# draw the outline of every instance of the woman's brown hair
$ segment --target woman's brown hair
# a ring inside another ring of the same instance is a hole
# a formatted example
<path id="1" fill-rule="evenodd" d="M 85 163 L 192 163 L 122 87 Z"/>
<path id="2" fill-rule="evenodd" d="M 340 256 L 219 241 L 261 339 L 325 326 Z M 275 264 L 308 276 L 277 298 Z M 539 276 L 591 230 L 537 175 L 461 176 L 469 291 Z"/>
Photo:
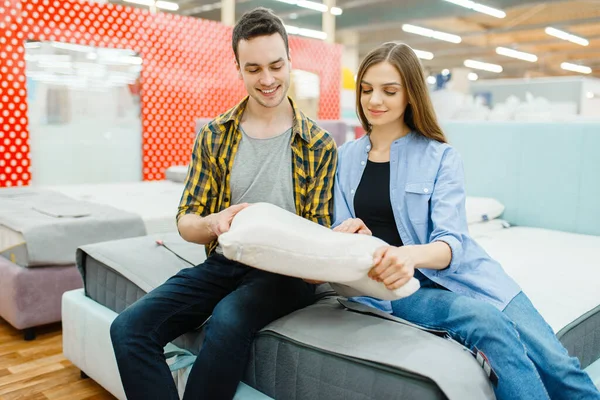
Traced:
<path id="1" fill-rule="evenodd" d="M 370 52 L 362 61 L 357 74 L 356 97 L 356 106 L 359 119 L 368 135 L 371 131 L 371 127 L 364 113 L 361 104 L 362 87 L 361 83 L 365 73 L 371 66 L 386 61 L 395 66 L 400 75 L 407 94 L 408 102 L 404 115 L 404 121 L 411 130 L 426 137 L 444 143 L 448 142 L 438 123 L 430 98 L 421 64 L 414 51 L 408 45 L 401 43 L 389 42 L 381 45 Z"/>

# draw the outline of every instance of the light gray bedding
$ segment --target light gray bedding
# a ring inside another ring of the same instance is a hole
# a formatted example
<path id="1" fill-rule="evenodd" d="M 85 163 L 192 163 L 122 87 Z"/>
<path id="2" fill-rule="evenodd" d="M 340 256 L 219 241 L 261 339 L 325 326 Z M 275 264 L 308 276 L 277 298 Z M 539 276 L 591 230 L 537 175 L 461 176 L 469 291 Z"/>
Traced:
<path id="1" fill-rule="evenodd" d="M 53 191 L 26 187 L 0 189 L 0 225 L 22 235 L 25 242 L 7 249 L 0 249 L 0 255 L 4 256 L 18 265 L 28 267 L 46 265 L 66 265 L 74 263 L 76 249 L 83 245 L 111 240 L 146 235 L 146 228 L 140 216 L 108 206 L 77 200 Z"/>

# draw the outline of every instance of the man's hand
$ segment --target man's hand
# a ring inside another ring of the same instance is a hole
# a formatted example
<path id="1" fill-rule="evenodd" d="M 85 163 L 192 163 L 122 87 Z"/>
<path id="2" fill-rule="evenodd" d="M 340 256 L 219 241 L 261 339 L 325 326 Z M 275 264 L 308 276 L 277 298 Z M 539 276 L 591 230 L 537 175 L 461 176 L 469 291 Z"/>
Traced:
<path id="1" fill-rule="evenodd" d="M 352 233 L 352 234 L 356 233 L 361 234 L 372 235 L 372 233 L 361 219 L 357 218 L 351 218 L 346 220 L 332 230 L 335 232 Z"/>
<path id="2" fill-rule="evenodd" d="M 319 285 L 325 283 L 324 281 L 313 280 L 309 279 L 302 279 L 306 282 L 310 284 Z"/>
<path id="3" fill-rule="evenodd" d="M 243 204 L 234 205 L 227 208 L 217 213 L 208 216 L 208 226 L 211 232 L 218 237 L 222 234 L 226 232 L 230 229 L 231 223 L 236 214 L 250 205 L 251 204 L 245 203 L 241 203 Z"/>
<path id="4" fill-rule="evenodd" d="M 373 266 L 369 272 L 368 276 L 373 279 L 379 282 L 383 282 L 388 289 L 393 290 L 400 288 L 410 280 L 414 276 L 415 268 L 415 262 L 411 253 L 411 246 L 396 247 L 392 246 L 384 246 L 375 251 L 373 262 Z"/>

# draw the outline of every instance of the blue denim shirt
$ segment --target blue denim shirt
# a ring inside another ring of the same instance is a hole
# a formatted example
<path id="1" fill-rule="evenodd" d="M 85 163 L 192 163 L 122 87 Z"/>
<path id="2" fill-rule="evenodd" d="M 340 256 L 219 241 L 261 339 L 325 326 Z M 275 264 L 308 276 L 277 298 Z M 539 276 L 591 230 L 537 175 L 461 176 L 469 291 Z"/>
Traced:
<path id="1" fill-rule="evenodd" d="M 428 139 L 416 133 L 412 133 L 393 142 L 390 152 L 390 198 L 397 227 L 404 245 L 426 244 L 436 241 L 442 241 L 448 244 L 452 251 L 451 264 L 444 270 L 418 269 L 423 275 L 453 292 L 485 301 L 502 310 L 522 290 L 503 270 L 499 263 L 490 257 L 468 234 L 465 205 L 464 175 L 461 158 L 456 150 L 449 145 Z M 348 218 L 356 218 L 354 207 L 354 196 L 365 168 L 371 146 L 370 138 L 366 136 L 345 144 L 339 149 L 334 199 L 334 228 Z M 384 311 L 391 312 L 391 302 L 362 297 L 354 300 L 374 306 Z"/>

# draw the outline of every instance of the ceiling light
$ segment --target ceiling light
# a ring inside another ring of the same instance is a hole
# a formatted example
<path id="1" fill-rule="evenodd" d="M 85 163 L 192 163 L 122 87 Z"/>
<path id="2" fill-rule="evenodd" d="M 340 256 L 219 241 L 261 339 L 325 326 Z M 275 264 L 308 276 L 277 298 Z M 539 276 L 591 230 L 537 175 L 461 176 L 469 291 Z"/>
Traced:
<path id="1" fill-rule="evenodd" d="M 469 9 L 498 18 L 505 18 L 507 14 L 503 11 L 477 3 L 473 1 L 467 0 L 444 0 L 446 1 Z"/>
<path id="2" fill-rule="evenodd" d="M 494 64 L 487 63 L 473 60 L 466 60 L 465 59 L 464 64 L 466 67 L 488 71 L 490 72 L 501 73 L 503 70 L 502 66 Z"/>
<path id="3" fill-rule="evenodd" d="M 157 1 L 153 0 L 122 0 L 129 3 L 147 6 L 149 7 L 156 6 L 157 8 L 164 9 L 171 11 L 176 11 L 179 9 L 179 5 L 176 3 L 161 0 Z"/>
<path id="4" fill-rule="evenodd" d="M 409 24 L 403 24 L 402 27 L 403 31 L 424 36 L 453 43 L 460 43 L 462 39 L 460 36 L 438 31 Z"/>
<path id="5" fill-rule="evenodd" d="M 497 46 L 496 51 L 497 54 L 506 56 L 531 62 L 535 62 L 539 59 L 536 55 L 528 53 L 522 52 L 507 48 L 503 47 L 498 47 Z"/>
<path id="6" fill-rule="evenodd" d="M 418 58 L 426 60 L 432 60 L 434 57 L 433 53 L 425 51 L 413 49 L 414 53 L 416 54 Z"/>
<path id="7" fill-rule="evenodd" d="M 155 2 L 153 1 L 155 0 L 124 0 L 124 2 L 126 2 L 134 4 L 149 6 L 153 6 Z"/>
<path id="8" fill-rule="evenodd" d="M 431 75 L 427 77 L 426 80 L 428 84 L 432 85 L 436 84 L 437 80 L 434 76 Z"/>
<path id="9" fill-rule="evenodd" d="M 584 74 L 589 74 L 593 71 L 592 70 L 591 68 L 586 66 L 574 64 L 566 62 L 562 62 L 564 63 L 561 63 L 561 68 L 565 70 L 576 72 Z"/>
<path id="10" fill-rule="evenodd" d="M 592 92 L 588 92 L 587 91 L 586 96 L 589 99 L 593 99 L 595 96 L 596 95 Z"/>
<path id="11" fill-rule="evenodd" d="M 311 29 L 301 28 L 294 26 L 286 25 L 285 27 L 288 34 L 304 36 L 323 40 L 327 39 L 327 35 L 325 32 Z"/>
<path id="12" fill-rule="evenodd" d="M 330 11 L 328 6 L 322 3 L 306 0 L 276 0 L 276 1 L 309 9 L 325 13 L 329 11 L 334 15 L 341 15 L 343 11 L 338 7 L 332 7 Z"/>
<path id="13" fill-rule="evenodd" d="M 324 4 L 306 0 L 298 0 L 296 4 L 297 6 L 322 12 L 327 12 L 329 8 L 328 7 L 328 6 Z"/>
<path id="14" fill-rule="evenodd" d="M 467 75 L 468 80 L 473 81 L 477 81 L 478 79 L 479 78 L 477 73 L 471 72 Z"/>
<path id="15" fill-rule="evenodd" d="M 167 10 L 172 11 L 176 11 L 179 9 L 179 5 L 177 3 L 166 1 L 159 0 L 157 1 L 156 2 L 156 7 L 158 8 Z"/>
<path id="16" fill-rule="evenodd" d="M 588 46 L 589 42 L 588 40 L 561 30 L 550 27 L 548 27 L 544 30 L 546 34 L 568 41 L 584 46 Z"/>

